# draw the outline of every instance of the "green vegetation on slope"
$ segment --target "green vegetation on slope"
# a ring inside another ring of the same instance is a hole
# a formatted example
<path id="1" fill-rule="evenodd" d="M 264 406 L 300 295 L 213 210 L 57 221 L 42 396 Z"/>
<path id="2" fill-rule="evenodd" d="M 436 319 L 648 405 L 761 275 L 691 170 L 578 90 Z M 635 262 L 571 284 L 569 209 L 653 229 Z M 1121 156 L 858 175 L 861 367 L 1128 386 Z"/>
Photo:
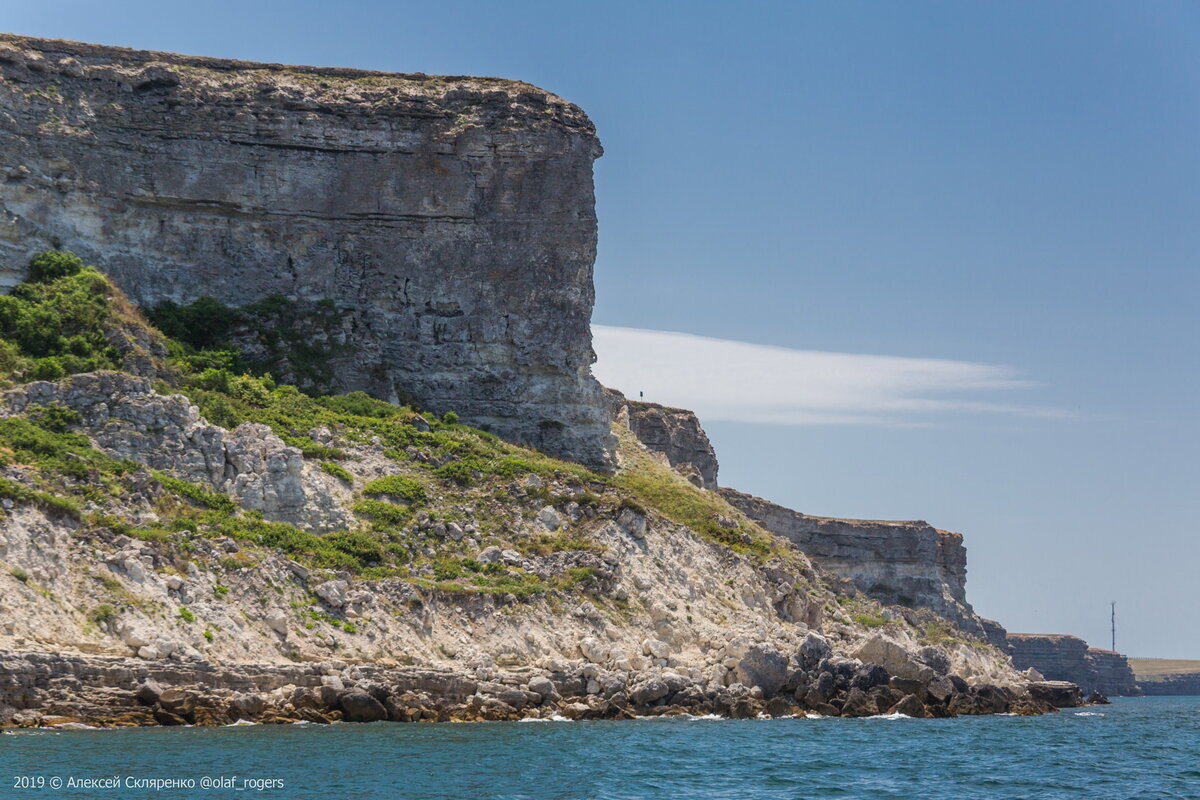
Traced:
<path id="1" fill-rule="evenodd" d="M 121 369 L 128 353 L 140 347 L 131 331 L 141 325 L 149 340 L 157 336 L 145 329 L 135 309 L 104 276 L 69 253 L 50 251 L 33 258 L 29 266 L 30 280 L 14 288 L 10 295 L 0 295 L 0 385 L 7 386 L 30 380 L 53 380 L 71 374 L 101 369 Z"/>
<path id="2" fill-rule="evenodd" d="M 164 357 L 153 362 L 161 393 L 184 393 L 210 422 L 230 429 L 248 421 L 265 425 L 339 483 L 340 491 L 354 490 L 356 474 L 366 476 L 351 504 L 359 523 L 351 530 L 317 534 L 239 508 L 233 499 L 212 488 L 105 456 L 76 430 L 80 420 L 72 410 L 55 407 L 32 409 L 25 416 L 0 419 L 0 495 L 82 521 L 83 529 L 104 528 L 167 546 L 185 558 L 198 537 L 232 539 L 243 544 L 236 556 L 224 559 L 228 569 L 250 568 L 269 551 L 280 552 L 314 569 L 348 570 L 369 577 L 395 576 L 438 591 L 497 593 L 522 598 L 552 592 L 584 590 L 595 576 L 589 567 L 569 567 L 548 578 L 502 563 L 481 564 L 475 557 L 488 544 L 538 557 L 564 551 L 596 552 L 588 521 L 610 518 L 625 511 L 656 512 L 712 541 L 761 558 L 780 554 L 772 538 L 715 495 L 695 488 L 637 446 L 628 430 L 621 432 L 624 468 L 617 476 L 605 476 L 458 423 L 453 411 L 431 420 L 410 406 L 396 406 L 359 392 L 336 395 L 301 390 L 248 363 L 233 346 L 238 331 L 249 326 L 276 342 L 292 368 L 307 357 L 289 337 L 309 324 L 286 301 L 271 297 L 251 309 L 230 309 L 208 298 L 185 306 L 161 305 L 151 313 L 173 340 L 154 331 L 107 278 L 66 252 L 36 257 L 30 280 L 0 300 L 0 378 L 10 383 L 100 369 L 122 369 L 136 343 L 157 342 Z M 155 523 L 131 525 L 121 513 L 133 493 L 154 506 Z M 536 514 L 548 504 L 559 510 L 562 522 L 553 532 L 536 523 Z M 387 459 L 387 473 L 379 477 L 378 454 Z M 373 452 L 370 469 L 353 464 Z"/>

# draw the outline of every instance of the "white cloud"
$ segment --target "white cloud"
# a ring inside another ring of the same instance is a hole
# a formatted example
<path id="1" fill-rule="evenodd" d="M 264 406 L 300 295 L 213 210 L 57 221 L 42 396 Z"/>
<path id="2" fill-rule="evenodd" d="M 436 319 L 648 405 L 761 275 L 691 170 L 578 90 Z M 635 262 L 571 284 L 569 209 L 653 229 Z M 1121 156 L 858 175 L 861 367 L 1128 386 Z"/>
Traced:
<path id="1" fill-rule="evenodd" d="M 992 394 L 1036 386 L 1009 367 L 961 361 L 798 350 L 673 332 L 593 325 L 594 346 L 599 358 L 593 370 L 599 380 L 635 399 L 642 390 L 646 400 L 692 409 L 705 421 L 730 421 L 798 425 L 861 424 L 874 425 L 925 425 L 951 412 L 980 412 L 1027 416 L 1065 416 L 1060 410 L 993 402 Z"/>

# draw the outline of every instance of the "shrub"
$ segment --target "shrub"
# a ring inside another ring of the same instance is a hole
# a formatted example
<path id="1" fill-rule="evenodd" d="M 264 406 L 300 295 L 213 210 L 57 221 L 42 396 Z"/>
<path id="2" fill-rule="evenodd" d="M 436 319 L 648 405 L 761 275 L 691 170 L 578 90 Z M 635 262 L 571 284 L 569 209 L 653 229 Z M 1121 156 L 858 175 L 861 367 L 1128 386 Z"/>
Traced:
<path id="1" fill-rule="evenodd" d="M 180 607 L 178 610 L 178 616 L 186 622 L 190 623 L 194 622 L 196 618 L 193 612 L 191 612 L 187 607 Z"/>
<path id="2" fill-rule="evenodd" d="M 95 607 L 88 615 L 89 620 L 98 626 L 102 626 L 106 624 L 117 617 L 118 613 L 116 609 L 111 605 L 107 604 L 102 604 Z"/>
<path id="3" fill-rule="evenodd" d="M 215 635 L 211 628 L 206 628 L 203 634 L 204 638 L 210 643 L 214 641 Z"/>
<path id="4" fill-rule="evenodd" d="M 449 462 L 433 470 L 435 476 L 462 486 L 470 486 L 476 481 L 477 465 L 472 461 L 460 460 Z"/>
<path id="5" fill-rule="evenodd" d="M 353 484 L 353 476 L 348 470 L 341 466 L 332 462 L 324 461 L 319 464 L 320 469 L 328 474 L 333 476 L 349 484 Z"/>
<path id="6" fill-rule="evenodd" d="M 425 486 L 420 482 L 414 479 L 397 475 L 390 475 L 371 481 L 364 486 L 363 493 L 369 495 L 384 495 L 412 504 L 423 503 L 427 497 Z"/>
<path id="7" fill-rule="evenodd" d="M 229 591 L 229 587 L 219 584 L 215 584 L 213 590 L 215 596 L 220 597 L 224 597 L 228 595 Z"/>
<path id="8" fill-rule="evenodd" d="M 457 424 L 459 420 L 457 413 L 453 411 L 446 411 L 442 417 L 442 421 L 444 424 L 451 425 Z"/>
<path id="9" fill-rule="evenodd" d="M 77 274 L 85 268 L 83 261 L 72 252 L 64 251 L 50 250 L 34 256 L 29 262 L 28 273 L 28 281 L 38 283 L 46 283 Z"/>
<path id="10" fill-rule="evenodd" d="M 321 397 L 317 401 L 327 409 L 340 413 L 363 417 L 379 419 L 387 419 L 402 413 L 402 409 L 395 405 L 373 397 L 360 390 L 342 395 L 333 395 Z"/>
<path id="11" fill-rule="evenodd" d="M 13 577 L 22 582 L 28 582 L 29 576 L 25 570 L 19 567 L 15 567 L 10 570 L 10 573 Z"/>
<path id="12" fill-rule="evenodd" d="M 66 433 L 71 426 L 79 424 L 81 420 L 80 414 L 73 409 L 58 404 L 30 410 L 30 418 L 35 424 L 47 431 L 53 433 Z"/>
<path id="13" fill-rule="evenodd" d="M 196 484 L 164 474 L 157 471 L 153 471 L 154 476 L 163 487 L 169 491 L 182 496 L 196 504 L 201 506 L 228 513 L 234 512 L 237 508 L 236 504 L 225 494 L 204 488 Z"/>
<path id="14" fill-rule="evenodd" d="M 346 633 L 353 634 L 357 634 L 358 631 L 356 625 L 353 623 L 348 621 L 343 624 L 343 629 Z"/>
<path id="15" fill-rule="evenodd" d="M 411 516 L 411 512 L 405 507 L 381 501 L 368 499 L 355 504 L 352 509 L 356 514 L 369 518 L 381 524 L 399 527 L 407 523 Z"/>

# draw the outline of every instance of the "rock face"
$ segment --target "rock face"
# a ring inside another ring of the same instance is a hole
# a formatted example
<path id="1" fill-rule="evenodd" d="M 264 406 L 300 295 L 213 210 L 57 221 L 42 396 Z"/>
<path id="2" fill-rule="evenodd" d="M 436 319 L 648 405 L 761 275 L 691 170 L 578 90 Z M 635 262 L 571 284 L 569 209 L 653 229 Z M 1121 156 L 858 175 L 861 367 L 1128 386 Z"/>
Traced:
<path id="1" fill-rule="evenodd" d="M 1130 696 L 1140 694 L 1131 668 L 1125 656 L 1112 651 L 1089 648 L 1086 641 L 1071 635 L 1009 633 L 1007 637 L 1012 649 L 1013 664 L 1019 669 L 1033 668 L 1051 681 L 1067 681 L 1077 684 L 1085 695 L 1093 691 L 1112 696 Z"/>
<path id="2" fill-rule="evenodd" d="M 957 623 L 966 630 L 986 638 L 987 630 L 965 599 L 966 553 L 960 534 L 939 530 L 922 521 L 902 522 L 854 520 L 810 516 L 728 488 L 719 490 L 725 500 L 767 529 L 789 540 L 824 568 L 855 583 L 862 591 L 884 602 L 931 609 Z"/>
<path id="3" fill-rule="evenodd" d="M 701 488 L 717 489 L 718 464 L 715 452 L 695 413 L 689 410 L 668 407 L 653 403 L 627 400 L 620 392 L 605 388 L 614 417 L 628 426 L 641 442 L 651 450 L 664 456 L 671 467 L 682 473 Z"/>
<path id="4" fill-rule="evenodd" d="M 188 302 L 206 294 L 234 306 L 276 295 L 334 312 L 324 339 L 338 387 L 393 399 L 408 395 L 434 412 L 455 410 L 464 421 L 592 466 L 610 467 L 612 442 L 600 388 L 591 375 L 590 317 L 596 236 L 591 162 L 603 151 L 583 111 L 529 84 L 486 78 L 442 78 L 246 63 L 2 35 L 0 39 L 0 211 L 0 283 L 15 284 L 29 255 L 52 246 L 71 249 L 107 273 L 138 303 Z"/>

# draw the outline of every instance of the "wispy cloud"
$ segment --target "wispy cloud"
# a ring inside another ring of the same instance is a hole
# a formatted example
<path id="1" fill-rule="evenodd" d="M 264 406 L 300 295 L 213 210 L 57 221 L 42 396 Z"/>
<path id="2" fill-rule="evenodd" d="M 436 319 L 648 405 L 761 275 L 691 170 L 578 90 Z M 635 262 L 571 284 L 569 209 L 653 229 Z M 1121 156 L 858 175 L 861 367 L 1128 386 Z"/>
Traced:
<path id="1" fill-rule="evenodd" d="M 996 401 L 994 395 L 1037 386 L 1010 367 L 962 361 L 799 350 L 673 332 L 593 325 L 594 345 L 599 359 L 593 370 L 601 382 L 636 398 L 642 390 L 647 400 L 693 409 L 703 420 L 798 425 L 928 425 L 951 413 L 983 413 L 1039 417 L 1067 416 L 1062 410 Z"/>

